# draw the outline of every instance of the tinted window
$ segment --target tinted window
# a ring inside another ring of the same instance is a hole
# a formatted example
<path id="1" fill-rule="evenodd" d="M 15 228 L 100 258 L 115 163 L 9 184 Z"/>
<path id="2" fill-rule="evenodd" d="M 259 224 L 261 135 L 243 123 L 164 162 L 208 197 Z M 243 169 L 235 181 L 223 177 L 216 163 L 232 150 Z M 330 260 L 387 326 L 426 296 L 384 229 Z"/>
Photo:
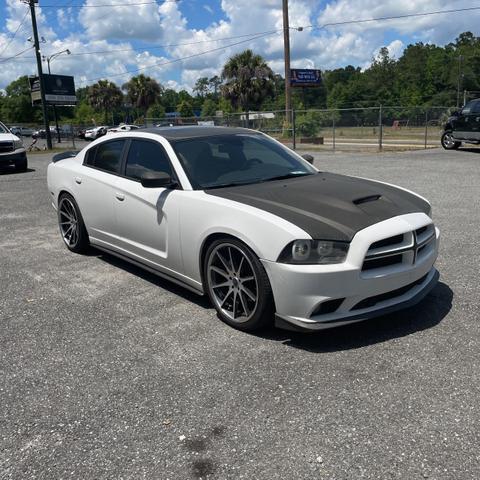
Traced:
<path id="1" fill-rule="evenodd" d="M 475 101 L 469 101 L 462 110 L 461 113 L 463 114 L 467 114 L 471 113 L 472 107 L 474 107 L 475 103 Z"/>
<path id="2" fill-rule="evenodd" d="M 89 157 L 86 163 L 95 167 L 109 172 L 118 173 L 119 171 L 122 155 L 123 148 L 126 140 L 117 140 L 103 143 L 97 146 L 94 158 Z"/>
<path id="3" fill-rule="evenodd" d="M 193 187 L 198 189 L 207 188 L 213 188 L 234 183 L 252 183 L 266 181 L 279 176 L 295 176 L 312 174 L 317 172 L 286 148 L 263 135 L 246 133 L 247 134 L 232 134 L 194 138 L 186 140 L 180 140 L 171 142 L 174 149 L 188 176 Z"/>
<path id="4" fill-rule="evenodd" d="M 133 179 L 140 179 L 143 174 L 147 172 L 165 172 L 172 176 L 172 171 L 168 157 L 162 146 L 156 142 L 152 141 L 132 140 L 128 153 L 126 169 L 126 176 Z"/>
<path id="5" fill-rule="evenodd" d="M 472 106 L 471 113 L 477 114 L 480 113 L 480 101 L 478 101 Z"/>

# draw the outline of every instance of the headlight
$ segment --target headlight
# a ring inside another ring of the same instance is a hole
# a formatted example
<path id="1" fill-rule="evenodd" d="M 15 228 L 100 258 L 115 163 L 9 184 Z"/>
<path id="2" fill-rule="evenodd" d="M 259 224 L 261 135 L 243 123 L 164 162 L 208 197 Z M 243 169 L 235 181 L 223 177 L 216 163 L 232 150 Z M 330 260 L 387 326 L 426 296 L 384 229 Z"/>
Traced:
<path id="1" fill-rule="evenodd" d="M 15 150 L 21 148 L 23 148 L 23 144 L 22 140 L 18 139 L 19 140 L 14 140 L 14 146 Z"/>
<path id="2" fill-rule="evenodd" d="M 285 247 L 278 258 L 278 262 L 293 264 L 335 264 L 344 262 L 348 252 L 349 244 L 345 242 L 328 241 L 318 240 L 296 240 Z"/>

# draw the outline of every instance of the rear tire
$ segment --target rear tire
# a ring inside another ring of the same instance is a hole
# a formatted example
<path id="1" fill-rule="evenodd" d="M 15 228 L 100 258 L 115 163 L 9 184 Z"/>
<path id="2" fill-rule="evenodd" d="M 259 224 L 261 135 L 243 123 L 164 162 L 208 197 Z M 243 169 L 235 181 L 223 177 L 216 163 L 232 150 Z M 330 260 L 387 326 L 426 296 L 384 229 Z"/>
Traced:
<path id="1" fill-rule="evenodd" d="M 78 206 L 74 198 L 69 193 L 65 193 L 60 196 L 58 204 L 58 219 L 61 236 L 65 244 L 70 251 L 77 253 L 85 253 L 89 247 L 89 240 L 83 219 Z"/>
<path id="2" fill-rule="evenodd" d="M 263 266 L 253 251 L 237 239 L 226 237 L 214 241 L 207 250 L 203 267 L 205 289 L 221 320 L 235 328 L 244 331 L 251 331 L 258 330 L 272 324 L 274 309 L 274 301 L 269 279 Z"/>
<path id="3" fill-rule="evenodd" d="M 447 150 L 454 150 L 458 149 L 461 145 L 461 142 L 454 140 L 453 136 L 451 131 L 447 131 L 442 134 L 441 141 L 442 147 Z"/>

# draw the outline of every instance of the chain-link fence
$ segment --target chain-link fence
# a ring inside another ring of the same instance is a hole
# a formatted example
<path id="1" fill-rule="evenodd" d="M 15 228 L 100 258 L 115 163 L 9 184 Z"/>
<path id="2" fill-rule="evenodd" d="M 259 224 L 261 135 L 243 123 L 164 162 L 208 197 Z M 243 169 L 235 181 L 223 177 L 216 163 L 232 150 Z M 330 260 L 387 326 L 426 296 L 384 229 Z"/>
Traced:
<path id="1" fill-rule="evenodd" d="M 285 111 L 285 110 L 223 114 L 209 117 L 186 117 L 172 116 L 161 118 L 147 118 L 141 126 L 148 127 L 169 127 L 191 125 L 202 125 L 242 127 L 258 130 L 267 133 L 293 149 L 307 150 L 389 150 L 430 148 L 440 146 L 441 129 L 455 107 L 437 106 L 427 107 L 379 106 L 374 107 L 343 109 L 314 109 Z M 52 127 L 52 142 L 54 148 L 80 149 L 89 142 L 83 136 L 86 128 L 93 126 L 61 124 L 58 131 Z M 23 136 L 25 148 L 32 151 L 45 149 L 45 131 L 40 126 L 15 124 L 12 130 Z"/>
<path id="2" fill-rule="evenodd" d="M 145 126 L 211 125 L 220 126 L 238 126 L 259 130 L 270 135 L 294 149 L 318 149 L 367 150 L 432 148 L 439 146 L 442 126 L 455 108 L 443 106 L 425 107 L 380 106 L 375 107 L 344 109 L 317 109 L 282 111 L 268 111 L 230 114 L 208 117 L 190 117 L 150 118 L 146 119 Z"/>

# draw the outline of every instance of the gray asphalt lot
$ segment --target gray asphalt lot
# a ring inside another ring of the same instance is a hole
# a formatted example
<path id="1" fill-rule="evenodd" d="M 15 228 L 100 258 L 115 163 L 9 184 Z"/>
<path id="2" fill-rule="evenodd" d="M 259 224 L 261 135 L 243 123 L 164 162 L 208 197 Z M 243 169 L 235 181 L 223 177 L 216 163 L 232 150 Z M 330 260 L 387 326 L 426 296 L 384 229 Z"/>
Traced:
<path id="1" fill-rule="evenodd" d="M 0 176 L 0 479 L 202 479 L 480 479 L 480 351 L 479 300 L 480 150 L 450 152 L 435 150 L 376 155 L 315 153 L 317 165 L 326 170 L 381 179 L 414 190 L 432 200 L 435 223 L 443 230 L 438 265 L 442 281 L 417 308 L 360 324 L 309 335 L 270 330 L 259 335 L 238 332 L 220 322 L 206 300 L 114 258 L 94 251 L 88 256 L 73 255 L 63 246 L 46 190 L 47 154 L 30 155 L 30 172 L 20 174 L 5 172 Z"/>

